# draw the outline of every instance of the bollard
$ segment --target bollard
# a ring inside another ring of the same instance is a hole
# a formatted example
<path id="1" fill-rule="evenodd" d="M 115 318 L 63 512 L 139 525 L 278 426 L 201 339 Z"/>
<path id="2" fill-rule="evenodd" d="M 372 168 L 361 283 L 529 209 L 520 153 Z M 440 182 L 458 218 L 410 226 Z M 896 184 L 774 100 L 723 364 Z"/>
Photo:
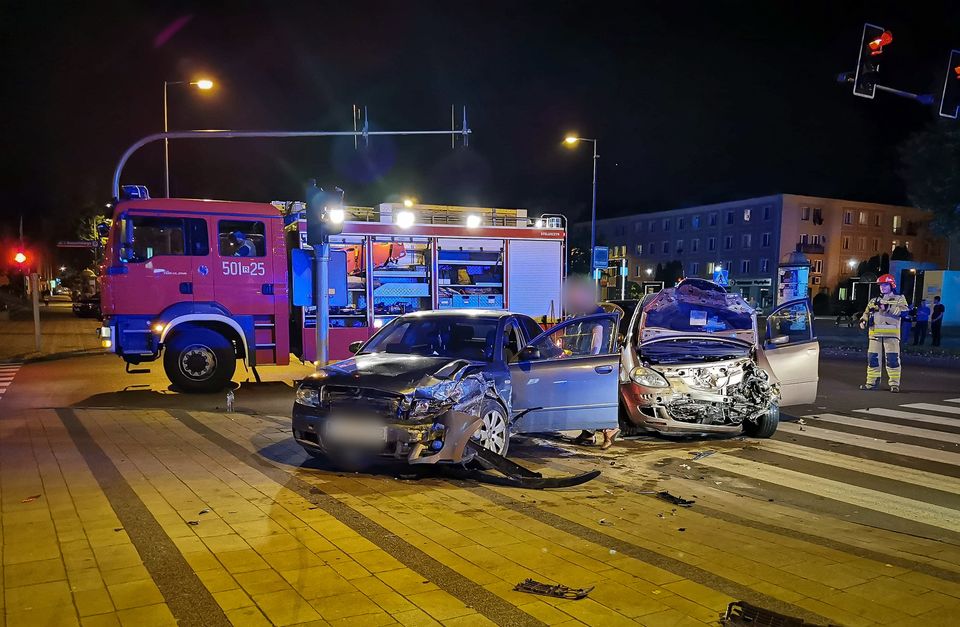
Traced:
<path id="1" fill-rule="evenodd" d="M 234 402 L 235 396 L 233 390 L 229 390 L 226 395 L 226 409 L 228 413 L 232 413 L 234 410 Z"/>

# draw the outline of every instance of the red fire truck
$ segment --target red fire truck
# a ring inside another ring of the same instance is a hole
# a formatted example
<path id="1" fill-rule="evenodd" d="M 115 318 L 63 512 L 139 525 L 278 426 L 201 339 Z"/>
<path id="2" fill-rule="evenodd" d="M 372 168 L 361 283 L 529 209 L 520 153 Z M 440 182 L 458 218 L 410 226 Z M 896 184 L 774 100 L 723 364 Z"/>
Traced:
<path id="1" fill-rule="evenodd" d="M 262 203 L 176 199 L 150 199 L 141 186 L 139 193 L 117 202 L 107 241 L 100 288 L 104 321 L 100 334 L 103 346 L 124 359 L 129 365 L 161 359 L 170 382 L 187 391 L 221 390 L 233 376 L 238 358 L 248 367 L 289 364 L 291 352 L 305 362 L 315 360 L 316 309 L 308 304 L 297 304 L 296 294 L 312 293 L 312 276 L 296 263 L 307 252 L 305 207 L 299 202 Z M 374 208 L 347 208 L 342 234 L 331 237 L 331 258 L 340 251 L 345 263 L 332 265 L 331 285 L 340 292 L 330 306 L 330 358 L 347 358 L 351 342 L 365 339 L 392 317 L 417 310 L 455 308 L 506 308 L 536 317 L 559 318 L 566 243 L 566 226 L 562 216 L 528 218 L 525 211 L 387 203 Z"/>

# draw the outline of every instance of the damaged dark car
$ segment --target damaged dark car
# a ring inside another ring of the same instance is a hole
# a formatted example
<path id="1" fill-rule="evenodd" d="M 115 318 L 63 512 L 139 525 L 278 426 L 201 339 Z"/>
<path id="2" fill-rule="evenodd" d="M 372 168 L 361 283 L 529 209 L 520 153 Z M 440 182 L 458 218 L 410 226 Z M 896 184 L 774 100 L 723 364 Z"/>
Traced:
<path id="1" fill-rule="evenodd" d="M 617 313 L 605 313 L 569 320 L 544 333 L 530 316 L 501 310 L 451 310 L 418 312 L 395 318 L 365 343 L 352 346 L 356 356 L 329 366 L 301 382 L 293 409 L 293 431 L 296 441 L 312 456 L 339 463 L 376 458 L 402 460 L 411 464 L 460 463 L 471 461 L 480 446 L 501 458 L 507 455 L 511 434 L 616 427 L 619 357 L 616 345 Z"/>

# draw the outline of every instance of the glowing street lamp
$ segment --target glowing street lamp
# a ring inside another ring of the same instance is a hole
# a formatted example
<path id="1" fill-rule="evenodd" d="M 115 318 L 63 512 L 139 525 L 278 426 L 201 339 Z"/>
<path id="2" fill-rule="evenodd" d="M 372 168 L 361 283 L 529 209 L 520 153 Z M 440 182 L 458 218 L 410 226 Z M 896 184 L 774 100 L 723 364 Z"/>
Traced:
<path id="1" fill-rule="evenodd" d="M 199 90 L 208 91 L 214 87 L 213 81 L 209 79 L 199 79 L 195 81 L 164 81 L 163 92 L 164 130 L 165 133 L 169 131 L 168 122 L 168 101 L 167 94 L 169 85 L 178 85 L 187 84 L 192 86 L 196 86 Z M 170 198 L 169 169 L 169 148 L 168 139 L 164 138 L 164 170 L 165 196 Z"/>
<path id="2" fill-rule="evenodd" d="M 411 198 L 404 198 L 403 203 L 404 207 L 409 208 L 413 207 L 415 201 Z"/>
<path id="3" fill-rule="evenodd" d="M 596 244 L 596 208 L 597 186 L 597 166 L 598 156 L 596 139 L 583 138 L 570 134 L 564 139 L 564 143 L 571 147 L 580 142 L 591 142 L 593 145 L 593 172 L 592 195 L 591 232 L 590 260 L 591 270 L 595 280 L 599 278 L 593 267 L 593 261 L 594 251 Z"/>
<path id="4" fill-rule="evenodd" d="M 472 214 L 467 216 L 466 221 L 466 227 L 472 229 L 480 227 L 482 223 L 482 218 L 478 215 Z"/>

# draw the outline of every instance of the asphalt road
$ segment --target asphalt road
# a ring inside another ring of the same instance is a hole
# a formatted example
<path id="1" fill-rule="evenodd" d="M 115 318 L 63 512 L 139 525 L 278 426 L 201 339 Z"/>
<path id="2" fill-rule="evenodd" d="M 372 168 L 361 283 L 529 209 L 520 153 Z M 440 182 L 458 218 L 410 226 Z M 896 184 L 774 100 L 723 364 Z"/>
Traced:
<path id="1" fill-rule="evenodd" d="M 859 391 L 866 365 L 859 360 L 822 360 L 817 403 L 784 409 L 784 423 L 772 439 L 624 437 L 609 451 L 575 446 L 565 437 L 517 437 L 510 447 L 514 460 L 549 477 L 601 469 L 602 477 L 576 488 L 534 492 L 445 475 L 442 469 L 387 466 L 365 473 L 344 473 L 309 460 L 288 435 L 293 381 L 311 372 L 309 367 L 262 368 L 263 384 L 241 369 L 236 376 L 235 413 L 224 413 L 224 395 L 183 395 L 170 389 L 158 365 L 147 365 L 147 373 L 125 375 L 122 362 L 110 354 L 62 354 L 0 366 L 0 483 L 6 624 L 71 624 L 111 613 L 123 624 L 247 624 L 262 620 L 284 625 L 320 619 L 369 624 L 708 624 L 734 599 L 825 625 L 947 625 L 960 606 L 960 370 L 934 366 L 906 366 L 901 394 Z M 586 600 L 574 602 L 513 592 L 513 585 L 525 578 L 594 589 Z M 91 604 L 91 592 L 74 581 L 102 580 L 101 603 Z M 64 607 L 74 623 L 37 608 L 46 594 L 49 607 Z M 688 507 L 659 498 L 659 491 L 695 502 Z M 64 338 L 72 335 L 70 320 L 63 317 Z"/>

